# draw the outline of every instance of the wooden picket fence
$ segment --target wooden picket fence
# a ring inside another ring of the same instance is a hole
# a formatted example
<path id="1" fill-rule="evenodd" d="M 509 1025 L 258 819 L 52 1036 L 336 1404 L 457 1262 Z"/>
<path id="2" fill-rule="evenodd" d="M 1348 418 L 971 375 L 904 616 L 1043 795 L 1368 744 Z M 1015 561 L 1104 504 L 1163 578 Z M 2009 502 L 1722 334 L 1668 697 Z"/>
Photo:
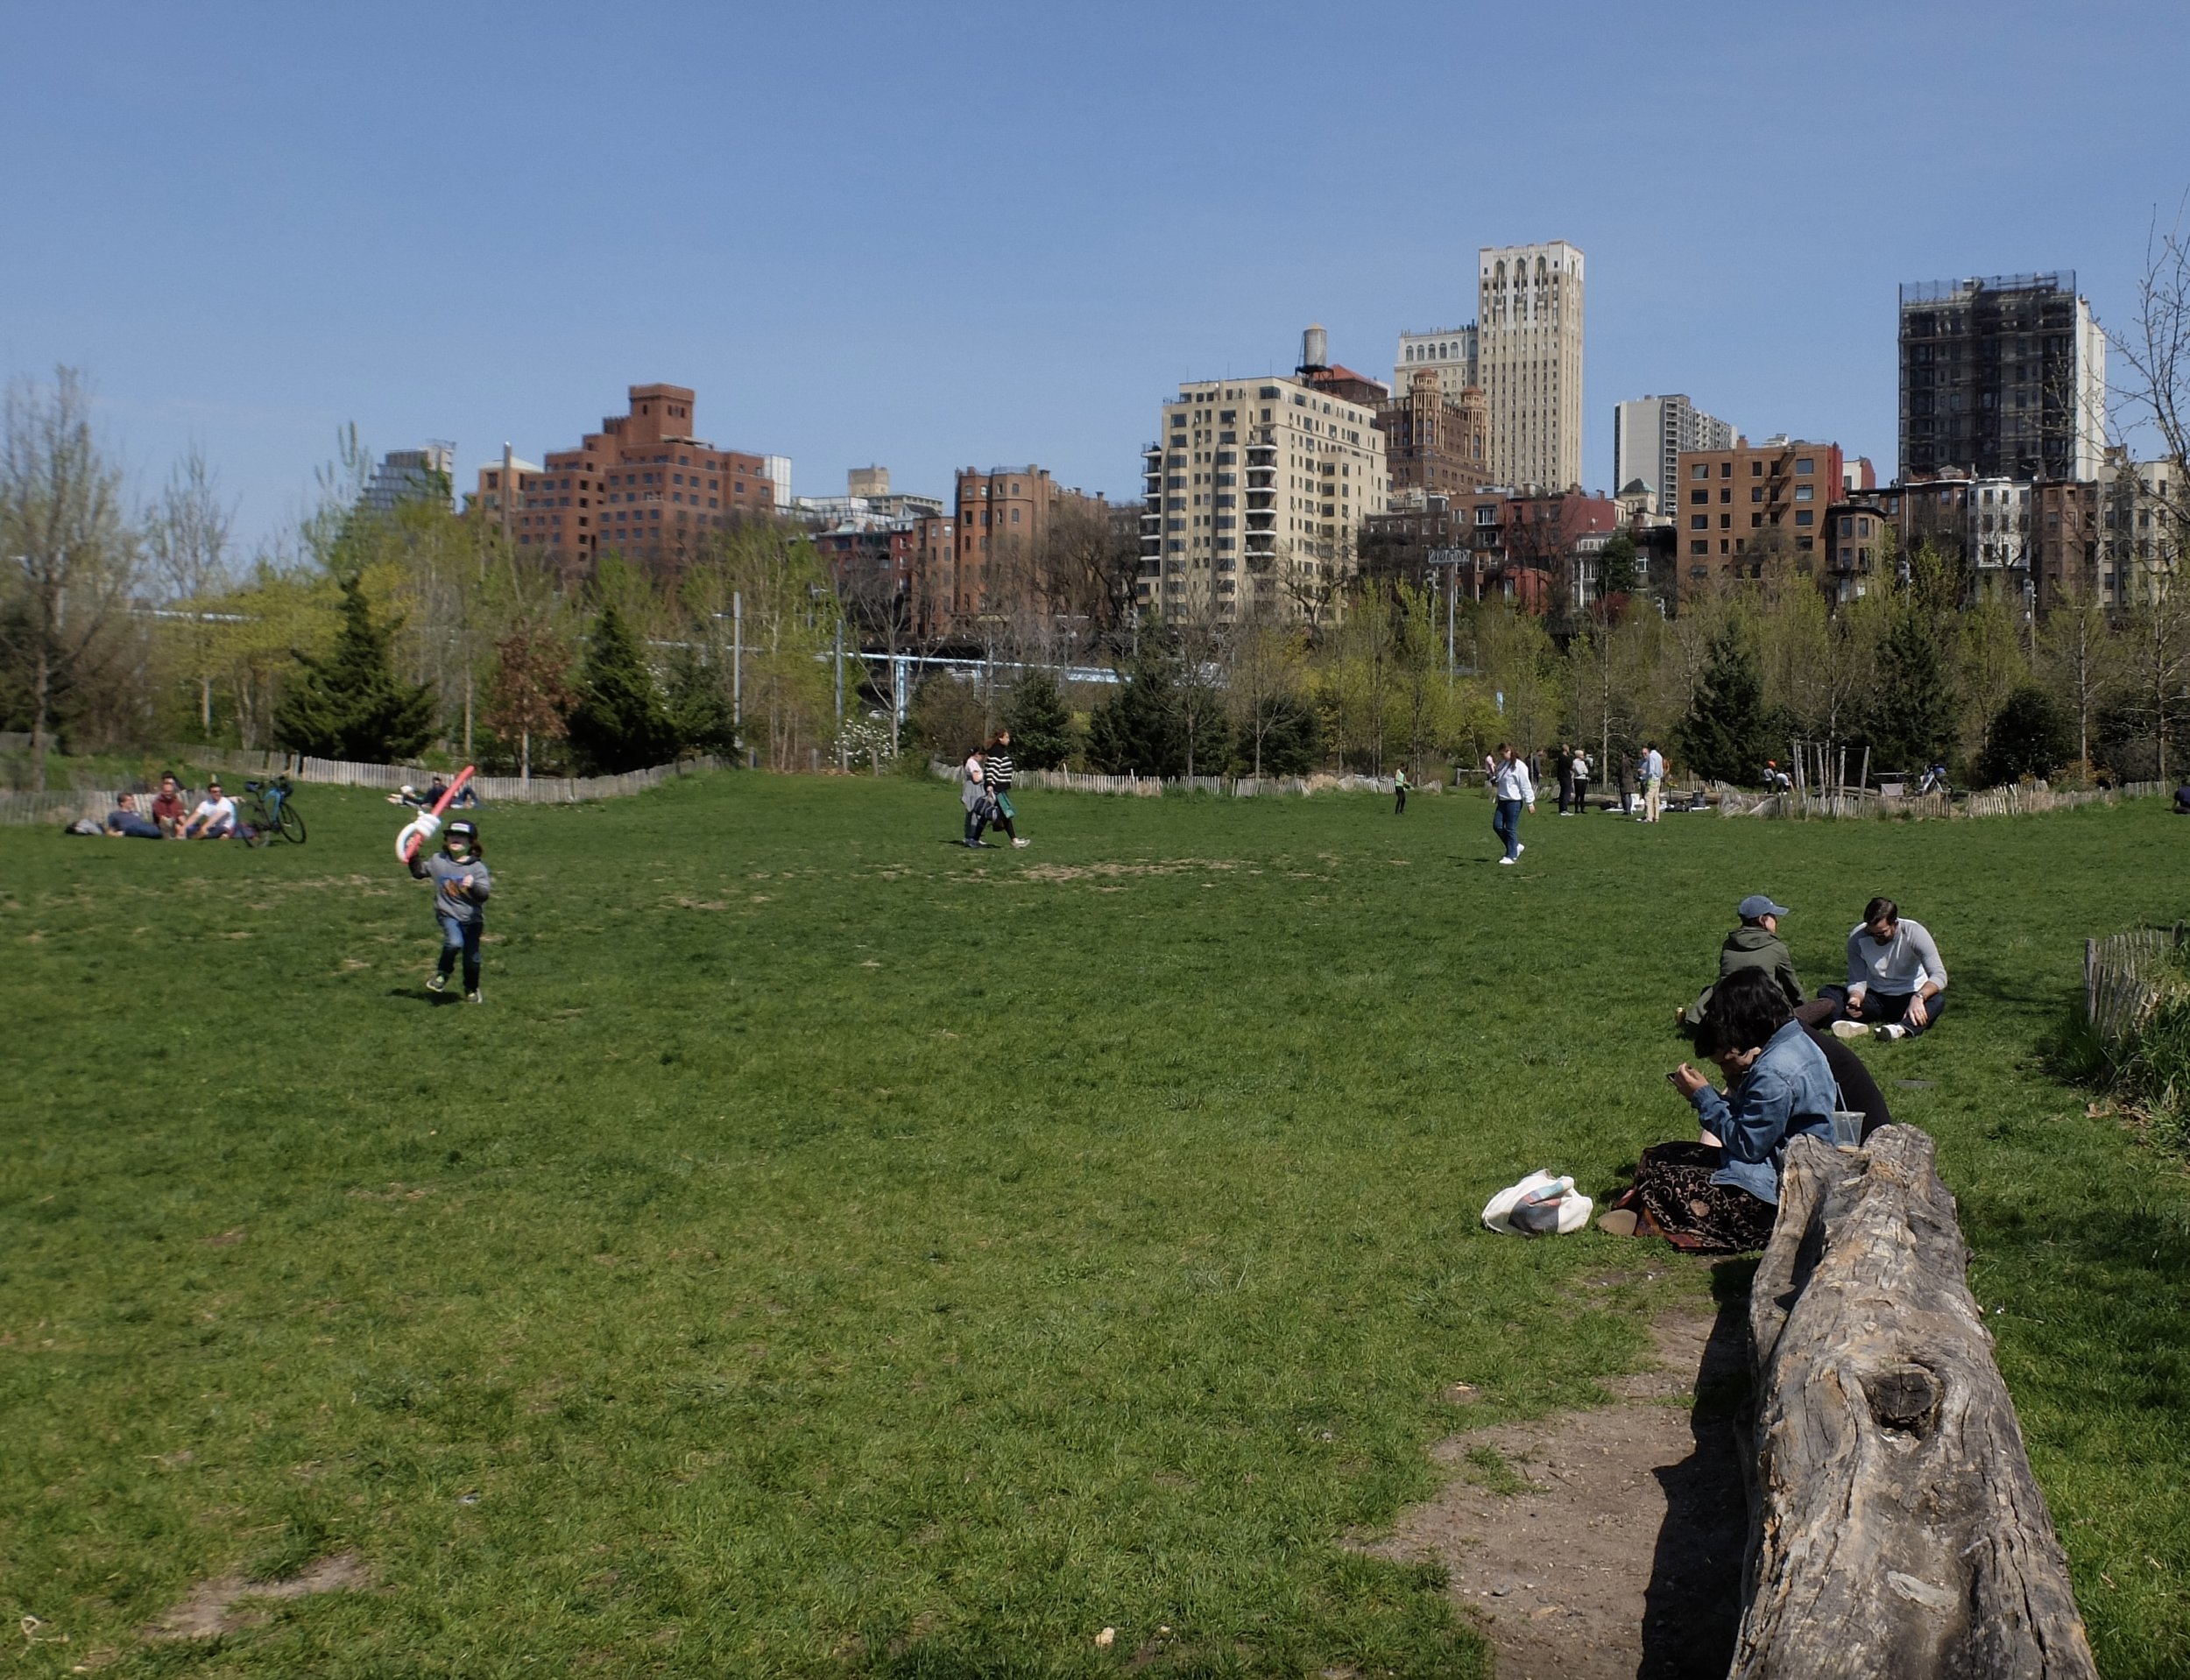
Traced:
<path id="1" fill-rule="evenodd" d="M 2040 814 L 2162 794 L 2169 789 L 2158 781 L 2130 782 L 2116 788 L 2054 790 L 2043 781 L 2003 787 L 1973 793 L 1958 803 L 1942 793 L 1883 796 L 1865 789 L 1835 794 L 1801 791 L 1768 795 L 1729 792 L 1719 805 L 1722 815 L 1773 818 L 1953 819 Z"/>
<path id="2" fill-rule="evenodd" d="M 322 759 L 302 755 L 182 746 L 166 749 L 153 756 L 230 778 L 261 779 L 285 773 L 299 783 L 364 787 L 394 792 L 407 785 L 423 790 L 434 773 L 414 766 L 388 766 Z M 701 757 L 615 775 L 589 778 L 475 776 L 470 785 L 484 804 L 566 803 L 630 795 L 698 771 L 730 767 L 731 760 Z M 145 795 L 150 787 L 0 793 L 0 827 L 71 822 L 82 818 L 103 819 L 124 790 Z M 244 790 L 238 782 L 226 790 L 240 802 Z"/>
<path id="3" fill-rule="evenodd" d="M 2176 956 L 2186 941 L 2186 925 L 2178 922 L 2172 928 L 2139 928 L 2085 941 L 2084 977 L 2085 1021 L 2102 1045 L 2110 1051 L 2119 1048 L 2149 1020 L 2161 1001 L 2183 981 Z"/>

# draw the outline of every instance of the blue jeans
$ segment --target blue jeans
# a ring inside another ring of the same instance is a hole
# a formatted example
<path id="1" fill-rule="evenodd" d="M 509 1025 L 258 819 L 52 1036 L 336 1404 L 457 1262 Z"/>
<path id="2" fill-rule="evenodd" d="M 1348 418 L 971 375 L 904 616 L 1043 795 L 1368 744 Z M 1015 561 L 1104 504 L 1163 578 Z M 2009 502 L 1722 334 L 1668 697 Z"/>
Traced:
<path id="1" fill-rule="evenodd" d="M 1887 994 L 1872 986 L 1865 992 L 1860 1020 L 1866 1025 L 1897 1024 L 1904 1026 L 1911 1034 L 1924 1032 L 1945 1012 L 1947 1000 L 1944 991 L 1925 1000 L 1927 1020 L 1924 1027 L 1907 1020 L 1908 1007 L 1917 994 Z M 1831 1013 L 1823 1019 L 1826 1025 L 1835 1020 L 1847 1019 L 1845 1008 L 1848 995 L 1847 986 L 1829 985 L 1819 988 L 1818 1004 L 1830 1004 Z"/>
<path id="2" fill-rule="evenodd" d="M 439 914 L 444 942 L 438 963 L 438 972 L 446 978 L 455 967 L 460 952 L 463 957 L 464 989 L 468 992 L 479 990 L 481 968 L 480 946 L 484 920 L 463 921 L 448 914 Z"/>
<path id="3" fill-rule="evenodd" d="M 1519 822 L 1523 801 L 1517 799 L 1500 799 L 1495 801 L 1494 817 L 1494 830 L 1504 845 L 1506 857 L 1512 859 L 1518 857 L 1521 844 L 1519 837 Z"/>

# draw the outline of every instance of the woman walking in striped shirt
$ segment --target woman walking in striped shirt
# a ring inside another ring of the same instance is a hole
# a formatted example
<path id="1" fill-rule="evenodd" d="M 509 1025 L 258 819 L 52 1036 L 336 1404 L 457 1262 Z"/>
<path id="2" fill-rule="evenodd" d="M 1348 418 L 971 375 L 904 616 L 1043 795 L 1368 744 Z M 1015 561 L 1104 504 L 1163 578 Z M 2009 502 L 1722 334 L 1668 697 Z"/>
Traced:
<path id="1" fill-rule="evenodd" d="M 1017 836 L 1014 826 L 1015 812 L 1008 796 L 1015 768 L 1009 753 L 1010 734 L 1008 729 L 1000 731 L 983 755 L 985 780 L 996 813 L 991 819 L 992 824 L 1007 834 L 1014 848 L 1025 848 L 1029 843 Z"/>

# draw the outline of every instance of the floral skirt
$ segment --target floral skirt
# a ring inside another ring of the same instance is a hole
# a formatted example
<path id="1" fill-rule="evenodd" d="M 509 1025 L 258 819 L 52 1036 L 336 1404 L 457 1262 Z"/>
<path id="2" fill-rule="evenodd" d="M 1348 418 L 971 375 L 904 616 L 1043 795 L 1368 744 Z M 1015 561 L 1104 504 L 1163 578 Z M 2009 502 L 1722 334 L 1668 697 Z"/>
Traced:
<path id="1" fill-rule="evenodd" d="M 1770 1240 L 1778 1210 L 1738 1186 L 1711 1182 L 1711 1176 L 1726 1163 L 1722 1150 L 1696 1142 L 1668 1142 L 1642 1151 L 1633 1185 L 1614 1204 L 1637 1212 L 1637 1232 L 1652 1232 L 1686 1251 L 1727 1253 L 1762 1251 Z"/>

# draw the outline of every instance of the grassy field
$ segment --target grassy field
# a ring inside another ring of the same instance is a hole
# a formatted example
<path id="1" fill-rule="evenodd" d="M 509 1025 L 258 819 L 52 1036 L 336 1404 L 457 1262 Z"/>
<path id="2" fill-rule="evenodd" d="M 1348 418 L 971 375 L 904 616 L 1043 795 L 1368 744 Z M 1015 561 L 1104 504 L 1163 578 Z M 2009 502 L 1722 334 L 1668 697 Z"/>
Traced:
<path id="1" fill-rule="evenodd" d="M 2189 1193 L 2051 1067 L 2088 934 L 2183 915 L 2182 825 L 2144 806 L 1950 826 L 1534 819 L 1523 868 L 1500 869 L 1480 796 L 1422 798 L 1397 822 L 1385 801 L 1023 798 L 1029 851 L 963 852 L 949 787 L 716 775 L 607 805 L 484 814 L 496 875 L 483 1007 L 428 999 L 430 910 L 388 853 L 397 816 L 369 795 L 305 788 L 307 847 L 158 846 L 0 829 L 0 1000 L 9 1094 L 0 1128 L 0 1610 L 42 1620 L 9 1672 L 488 1676 L 598 1669 L 697 1675 L 1469 1674 L 1483 1657 L 1435 1579 L 1344 1549 L 1434 1486 L 1424 1447 L 1456 1425 L 1449 1386 L 1476 1385 L 1471 1423 L 1589 1401 L 1595 1378 L 1647 1360 L 1650 1316 L 1708 1284 L 1700 1266 L 1630 1284 L 1639 1249 L 1598 1233 L 1526 1245 L 1479 1229 L 1489 1192 L 1540 1165 L 1607 1190 L 1644 1144 L 1690 1129 L 1662 1074 L 1678 1055 L 1668 1011 L 1705 979 L 1737 897 L 1775 893 L 1805 980 L 1827 980 L 1863 900 L 1886 890 L 1938 935 L 1954 973 L 1954 1013 L 1923 1041 L 1869 1049 L 1899 1116 L 1933 1131 L 1975 1253 L 1973 1272 L 2108 1676 L 2190 1672 Z M 140 1639 L 195 1582 L 237 1571 L 267 1579 L 353 1548 L 374 1588 L 293 1601 L 217 1641 Z"/>

